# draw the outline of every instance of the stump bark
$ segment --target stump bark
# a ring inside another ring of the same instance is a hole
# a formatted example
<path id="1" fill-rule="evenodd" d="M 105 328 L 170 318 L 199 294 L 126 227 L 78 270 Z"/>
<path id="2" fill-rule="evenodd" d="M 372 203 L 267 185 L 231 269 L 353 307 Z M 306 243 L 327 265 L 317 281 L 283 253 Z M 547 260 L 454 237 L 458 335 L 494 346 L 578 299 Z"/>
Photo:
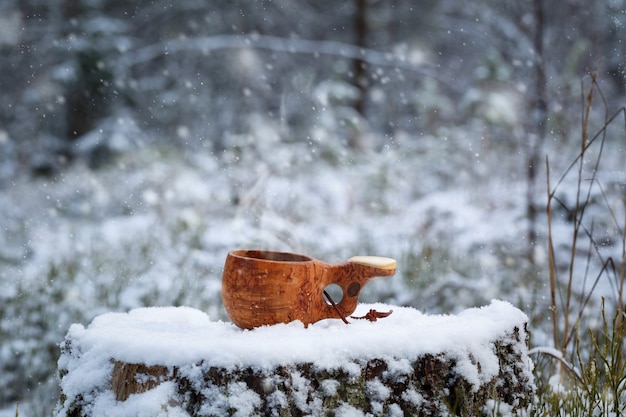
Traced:
<path id="1" fill-rule="evenodd" d="M 152 415 L 211 416 L 398 416 L 493 415 L 494 408 L 509 412 L 521 411 L 530 405 L 534 392 L 531 362 L 527 354 L 528 335 L 525 315 L 506 303 L 498 302 L 482 309 L 474 309 L 456 316 L 425 316 L 415 310 L 395 307 L 394 315 L 374 323 L 353 323 L 349 326 L 327 323 L 306 328 L 297 324 L 281 325 L 246 331 L 237 330 L 232 324 L 206 321 L 206 326 L 199 326 L 200 312 L 173 308 L 160 311 L 156 323 L 148 321 L 152 309 L 140 309 L 142 319 L 128 327 L 119 316 L 93 323 L 86 329 L 79 325 L 72 326 L 63 344 L 60 362 L 62 396 L 55 411 L 56 416 L 88 416 L 105 415 L 113 409 L 122 416 L 148 412 Z M 196 345 L 180 337 L 181 332 L 202 338 Z M 133 334 L 145 340 L 137 346 L 125 339 Z M 101 375 L 82 385 L 79 380 L 92 373 Z M 169 326 L 177 326 L 178 336 L 173 335 Z M 144 335 L 156 332 L 149 341 Z M 118 332 L 112 330 L 117 325 L 123 328 Z M 348 340 L 335 340 L 344 334 Z M 396 334 L 397 343 L 388 339 Z M 337 357 L 329 359 L 327 351 Z M 184 332 L 186 318 L 189 330 Z M 389 306 L 375 305 L 380 310 Z M 246 348 L 254 353 L 246 356 Z"/>

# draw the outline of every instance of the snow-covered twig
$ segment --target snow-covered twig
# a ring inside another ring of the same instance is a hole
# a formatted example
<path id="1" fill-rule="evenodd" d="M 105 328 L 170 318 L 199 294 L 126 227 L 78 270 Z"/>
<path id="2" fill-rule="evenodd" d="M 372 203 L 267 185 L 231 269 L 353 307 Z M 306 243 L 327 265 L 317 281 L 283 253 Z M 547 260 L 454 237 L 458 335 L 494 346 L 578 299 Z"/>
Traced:
<path id="1" fill-rule="evenodd" d="M 570 374 L 574 376 L 580 383 L 583 383 L 582 375 L 579 369 L 565 359 L 561 351 L 557 349 L 549 347 L 536 347 L 529 350 L 529 355 L 536 354 L 542 354 L 553 358 L 560 362 Z"/>

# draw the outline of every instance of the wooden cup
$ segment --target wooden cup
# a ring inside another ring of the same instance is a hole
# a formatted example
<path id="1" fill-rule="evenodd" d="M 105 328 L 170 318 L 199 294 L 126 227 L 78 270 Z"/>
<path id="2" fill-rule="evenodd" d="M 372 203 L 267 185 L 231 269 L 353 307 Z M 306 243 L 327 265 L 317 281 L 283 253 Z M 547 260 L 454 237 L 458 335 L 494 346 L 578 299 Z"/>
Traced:
<path id="1" fill-rule="evenodd" d="M 232 321 L 238 326 L 245 329 L 300 320 L 305 326 L 323 319 L 336 318 L 346 317 L 353 313 L 356 308 L 362 288 L 374 277 L 394 275 L 396 268 L 396 261 L 390 258 L 371 256 L 356 256 L 343 263 L 331 264 L 303 255 L 285 252 L 254 250 L 236 250 L 229 253 L 225 263 L 222 281 L 222 297 L 225 308 Z M 325 300 L 323 292 L 330 284 L 337 284 L 343 292 L 342 300 L 337 302 L 336 309 Z"/>

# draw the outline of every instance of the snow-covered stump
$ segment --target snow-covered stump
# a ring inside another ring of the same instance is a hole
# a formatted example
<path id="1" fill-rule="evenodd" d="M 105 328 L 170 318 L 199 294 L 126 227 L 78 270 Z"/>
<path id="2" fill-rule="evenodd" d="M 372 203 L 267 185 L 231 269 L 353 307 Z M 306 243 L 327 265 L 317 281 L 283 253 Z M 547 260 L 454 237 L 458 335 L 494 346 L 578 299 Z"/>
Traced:
<path id="1" fill-rule="evenodd" d="M 230 323 L 213 322 L 201 311 L 183 307 L 143 308 L 124 313 L 110 313 L 96 317 L 88 327 L 72 325 L 61 347 L 62 353 L 59 361 L 62 395 L 55 412 L 57 416 L 302 416 L 396 416 L 491 415 L 495 408 L 506 414 L 527 407 L 532 399 L 534 388 L 532 371 L 533 365 L 527 354 L 527 316 L 506 302 L 493 301 L 488 307 L 466 310 L 457 315 L 425 315 L 414 309 L 380 304 L 359 306 L 355 314 L 362 315 L 372 308 L 380 311 L 395 310 L 391 316 L 374 322 L 354 319 L 349 326 L 338 320 L 327 320 L 305 327 L 299 322 L 269 326 L 244 331 Z"/>

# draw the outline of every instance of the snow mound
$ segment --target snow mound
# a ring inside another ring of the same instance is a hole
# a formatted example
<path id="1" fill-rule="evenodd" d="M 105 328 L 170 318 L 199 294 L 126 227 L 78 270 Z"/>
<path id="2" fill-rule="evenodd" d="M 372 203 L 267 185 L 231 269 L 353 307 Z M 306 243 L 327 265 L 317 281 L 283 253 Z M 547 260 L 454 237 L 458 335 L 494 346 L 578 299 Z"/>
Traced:
<path id="1" fill-rule="evenodd" d="M 65 401 L 57 407 L 56 416 L 66 415 L 74 399 L 93 403 L 92 415 L 104 414 L 141 415 L 141 405 L 167 404 L 173 388 L 165 383 L 142 394 L 134 394 L 125 402 L 116 401 L 111 389 L 113 361 L 180 368 L 199 363 L 203 366 L 234 370 L 246 367 L 265 370 L 291 363 L 311 363 L 322 369 L 342 369 L 349 373 L 355 372 L 354 359 L 397 358 L 389 362 L 396 368 L 427 354 L 447 356 L 455 361 L 457 373 L 477 388 L 497 376 L 501 369 L 493 344 L 514 329 L 524 329 L 528 319 L 524 313 L 507 302 L 493 300 L 489 306 L 468 309 L 456 315 L 427 315 L 413 308 L 378 304 L 360 304 L 354 315 L 363 315 L 371 309 L 382 311 L 394 310 L 392 315 L 374 322 L 352 319 L 348 326 L 338 319 L 323 320 L 306 328 L 299 322 L 260 327 L 252 330 L 243 330 L 228 322 L 212 321 L 204 312 L 188 307 L 162 307 L 140 308 L 124 313 L 109 313 L 97 316 L 87 328 L 77 323 L 71 326 L 61 347 L 62 351 L 58 364 L 62 376 L 61 385 Z M 528 368 L 528 378 L 532 381 L 531 364 Z M 170 408 L 169 414 L 179 412 Z M 322 387 L 332 391 L 335 387 Z"/>

